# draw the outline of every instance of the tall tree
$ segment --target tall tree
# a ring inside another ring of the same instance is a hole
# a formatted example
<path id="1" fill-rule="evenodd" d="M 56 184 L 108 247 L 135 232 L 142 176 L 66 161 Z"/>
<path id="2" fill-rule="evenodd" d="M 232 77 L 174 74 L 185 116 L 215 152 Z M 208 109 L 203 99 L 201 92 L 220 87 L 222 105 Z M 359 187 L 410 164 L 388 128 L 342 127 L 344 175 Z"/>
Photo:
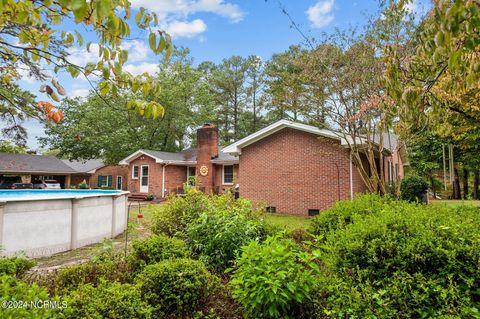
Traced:
<path id="1" fill-rule="evenodd" d="M 265 70 L 267 78 L 267 91 L 271 97 L 271 103 L 269 113 L 273 120 L 286 119 L 290 118 L 296 121 L 301 119 L 301 116 L 305 110 L 305 104 L 304 97 L 305 89 L 302 77 L 302 68 L 297 62 L 307 51 L 299 46 L 290 46 L 287 51 L 273 55 L 270 61 L 268 61 Z"/>
<path id="2" fill-rule="evenodd" d="M 224 143 L 229 143 L 238 139 L 244 136 L 240 129 L 240 122 L 241 114 L 245 109 L 247 101 L 247 95 L 246 84 L 248 64 L 245 58 L 238 56 L 234 56 L 223 60 L 220 64 L 215 66 L 211 69 L 210 84 L 211 91 L 215 100 L 216 110 L 218 117 L 218 125 L 221 131 L 221 138 Z"/>
<path id="3" fill-rule="evenodd" d="M 159 71 L 156 77 L 162 82 L 163 89 L 158 96 L 142 96 L 141 98 L 147 101 L 155 99 L 164 105 L 166 112 L 164 117 L 155 119 L 149 118 L 145 119 L 139 114 L 125 107 L 131 99 L 139 98 L 139 93 L 135 94 L 127 89 L 116 97 L 107 96 L 111 102 L 107 104 L 103 98 L 92 93 L 85 101 L 72 100 L 66 99 L 62 106 L 66 116 L 64 121 L 56 125 L 46 122 L 46 129 L 47 137 L 41 139 L 43 146 L 59 150 L 59 156 L 65 156 L 72 159 L 82 159 L 101 158 L 110 163 L 116 163 L 123 158 L 141 148 L 168 151 L 179 151 L 188 146 L 195 128 L 205 121 L 205 116 L 211 116 L 210 105 L 211 101 L 209 96 L 207 83 L 202 79 L 202 73 L 193 66 L 193 61 L 188 55 L 188 51 L 177 51 L 172 59 L 172 64 L 159 64 Z"/>
<path id="4" fill-rule="evenodd" d="M 130 87 L 135 91 L 141 87 L 145 94 L 158 93 L 159 83 L 145 74 L 138 77 L 124 71 L 122 67 L 128 59 L 128 52 L 121 47 L 122 42 L 130 36 L 130 2 L 126 0 L 80 0 L 56 1 L 4 0 L 0 3 L 0 82 L 5 90 L 0 90 L 0 99 L 7 104 L 22 97 L 11 95 L 16 93 L 14 83 L 25 74 L 43 83 L 39 92 L 46 94 L 51 101 L 56 102 L 67 93 L 58 81 L 44 70 L 46 69 L 56 75 L 60 72 L 68 72 L 74 79 L 81 74 L 88 77 L 93 75 L 100 80 L 99 93 L 104 95 L 110 92 L 115 95 L 120 88 Z M 93 31 L 99 55 L 98 61 L 84 65 L 74 64 L 69 55 L 68 49 L 74 46 L 90 50 L 92 42 L 85 43 L 82 34 L 86 31 Z M 154 53 L 166 52 L 167 57 L 171 54 L 172 48 L 169 36 L 162 32 L 152 31 L 148 34 L 150 46 Z M 158 24 L 157 14 L 147 12 L 142 7 L 135 16 L 136 25 L 142 30 L 153 30 Z M 148 104 L 139 99 L 131 102 L 130 106 L 141 113 L 156 117 L 162 114 L 163 108 L 157 103 L 151 100 Z M 46 118 L 58 121 L 63 117 L 61 111 L 56 110 L 51 103 L 39 103 Z M 15 116 L 21 117 L 24 111 L 22 108 Z M 68 31 L 62 22 L 69 22 Z"/>

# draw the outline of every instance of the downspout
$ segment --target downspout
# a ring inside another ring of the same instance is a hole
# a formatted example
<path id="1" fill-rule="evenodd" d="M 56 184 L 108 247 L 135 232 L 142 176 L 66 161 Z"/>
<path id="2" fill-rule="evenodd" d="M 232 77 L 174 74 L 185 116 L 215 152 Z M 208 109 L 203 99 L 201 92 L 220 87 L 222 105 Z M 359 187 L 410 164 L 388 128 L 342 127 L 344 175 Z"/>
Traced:
<path id="1" fill-rule="evenodd" d="M 353 200 L 353 173 L 352 156 L 352 152 L 350 151 L 349 169 L 349 175 L 350 181 L 349 179 L 350 187 L 350 199 Z"/>

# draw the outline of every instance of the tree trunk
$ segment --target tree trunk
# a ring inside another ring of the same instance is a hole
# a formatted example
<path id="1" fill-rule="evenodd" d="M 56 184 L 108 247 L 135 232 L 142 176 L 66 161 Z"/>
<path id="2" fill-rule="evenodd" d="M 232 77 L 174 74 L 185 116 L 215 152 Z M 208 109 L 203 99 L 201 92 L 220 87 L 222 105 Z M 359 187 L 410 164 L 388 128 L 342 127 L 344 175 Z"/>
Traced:
<path id="1" fill-rule="evenodd" d="M 479 169 L 475 169 L 477 170 L 474 170 L 474 174 L 473 189 L 473 199 L 478 200 L 480 197 L 479 189 L 480 175 L 480 171 Z"/>
<path id="2" fill-rule="evenodd" d="M 458 168 L 456 167 L 454 167 L 454 172 L 453 191 L 453 199 L 457 199 L 455 200 L 461 199 L 460 181 L 459 179 Z"/>
<path id="3" fill-rule="evenodd" d="M 433 198 L 435 199 L 437 198 L 435 185 L 435 181 L 433 177 L 433 175 L 431 172 L 429 176 L 430 177 L 430 181 L 432 189 L 433 194 Z"/>
<path id="4" fill-rule="evenodd" d="M 465 167 L 463 170 L 463 198 L 466 199 L 468 198 L 468 186 L 469 172 Z"/>

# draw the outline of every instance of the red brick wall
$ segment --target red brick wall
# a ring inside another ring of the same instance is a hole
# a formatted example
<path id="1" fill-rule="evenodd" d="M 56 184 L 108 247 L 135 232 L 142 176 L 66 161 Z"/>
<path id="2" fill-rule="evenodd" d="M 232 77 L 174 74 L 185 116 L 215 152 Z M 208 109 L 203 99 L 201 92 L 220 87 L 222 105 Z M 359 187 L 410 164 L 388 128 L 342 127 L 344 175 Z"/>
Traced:
<path id="1" fill-rule="evenodd" d="M 161 198 L 162 192 L 162 186 L 163 168 L 162 164 L 156 163 L 154 159 L 148 156 L 142 155 L 130 163 L 128 170 L 128 190 L 133 193 L 140 193 L 140 187 L 141 165 L 149 165 L 149 182 L 148 193 L 154 195 L 158 198 Z M 187 170 L 186 166 L 170 165 L 165 166 L 165 182 L 166 194 L 178 188 L 182 188 L 185 181 L 186 183 L 187 175 Z M 139 166 L 139 179 L 132 179 L 132 172 L 134 164 Z"/>
<path id="2" fill-rule="evenodd" d="M 292 129 L 283 129 L 243 149 L 240 157 L 239 174 L 238 178 L 241 196 L 257 201 L 264 201 L 269 206 L 274 206 L 278 212 L 300 215 L 307 215 L 309 209 L 316 209 L 323 210 L 333 205 L 338 199 L 338 182 L 340 186 L 340 199 L 350 199 L 349 154 L 348 150 L 342 147 L 339 142 L 332 139 L 322 138 L 312 134 Z M 365 188 L 355 167 L 353 165 L 353 178 L 354 192 L 363 192 Z M 340 180 L 337 179 L 337 168 L 336 163 L 340 172 Z"/>
<path id="3" fill-rule="evenodd" d="M 128 170 L 129 172 L 128 166 L 124 165 L 108 165 L 110 166 L 105 166 L 96 170 L 95 173 L 91 175 L 89 184 L 91 188 L 98 188 L 98 176 L 107 176 L 112 175 L 112 187 L 117 189 L 117 176 L 122 176 L 122 190 L 127 190 L 127 182 Z"/>

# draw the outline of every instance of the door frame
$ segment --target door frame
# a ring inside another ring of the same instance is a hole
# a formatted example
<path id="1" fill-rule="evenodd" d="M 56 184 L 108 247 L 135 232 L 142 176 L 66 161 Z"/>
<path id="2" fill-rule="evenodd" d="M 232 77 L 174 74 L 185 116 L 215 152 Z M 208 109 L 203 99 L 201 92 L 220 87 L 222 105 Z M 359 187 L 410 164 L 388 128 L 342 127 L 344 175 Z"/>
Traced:
<path id="1" fill-rule="evenodd" d="M 149 185 L 148 187 L 149 181 L 149 165 L 141 165 L 140 168 L 140 177 L 139 192 L 142 193 L 148 193 Z M 143 171 L 144 167 L 148 168 L 147 169 L 147 176 L 146 174 L 147 180 L 147 185 L 142 185 L 143 183 L 143 176 L 144 178 Z"/>
<path id="2" fill-rule="evenodd" d="M 117 175 L 116 178 L 116 189 L 119 190 L 123 190 L 123 176 L 121 175 Z M 120 185 L 119 185 L 118 181 L 119 183 L 119 177 L 120 179 Z"/>

